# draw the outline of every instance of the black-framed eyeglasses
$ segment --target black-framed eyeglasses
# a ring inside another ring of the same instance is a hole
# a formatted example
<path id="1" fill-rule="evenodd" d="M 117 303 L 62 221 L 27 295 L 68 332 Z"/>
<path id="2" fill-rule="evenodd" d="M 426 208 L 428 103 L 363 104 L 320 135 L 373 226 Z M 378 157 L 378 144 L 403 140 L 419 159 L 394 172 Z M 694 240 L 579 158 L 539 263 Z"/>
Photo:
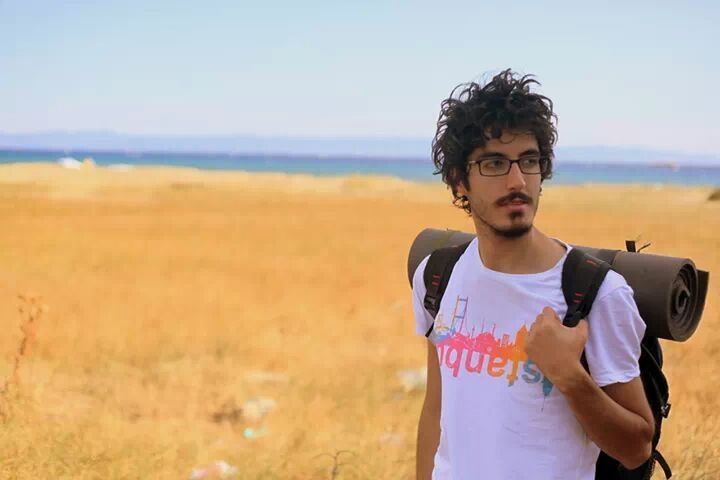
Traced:
<path id="1" fill-rule="evenodd" d="M 548 163 L 546 158 L 540 155 L 533 154 L 524 156 L 516 160 L 511 160 L 505 157 L 500 156 L 494 157 L 485 157 L 480 159 L 467 161 L 468 173 L 474 164 L 478 165 L 480 175 L 492 177 L 506 175 L 511 171 L 512 164 L 517 163 L 522 173 L 533 175 L 541 174 L 545 173 Z"/>

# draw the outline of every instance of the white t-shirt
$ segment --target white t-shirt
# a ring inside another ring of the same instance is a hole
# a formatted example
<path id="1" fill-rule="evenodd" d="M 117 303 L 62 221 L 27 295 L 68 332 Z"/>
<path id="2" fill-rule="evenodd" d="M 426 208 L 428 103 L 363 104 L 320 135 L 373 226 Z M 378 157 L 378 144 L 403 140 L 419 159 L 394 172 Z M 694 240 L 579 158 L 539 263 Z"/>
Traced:
<path id="1" fill-rule="evenodd" d="M 524 336 L 545 306 L 552 308 L 563 319 L 568 307 L 561 289 L 562 266 L 571 247 L 562 241 L 567 251 L 554 267 L 544 272 L 529 274 L 510 274 L 494 271 L 482 265 L 476 237 L 456 264 L 441 303 L 433 331 L 428 338 L 437 346 L 442 388 L 441 427 L 440 443 L 434 458 L 433 480 L 593 480 L 599 449 L 587 436 L 574 416 L 563 395 L 546 379 L 524 352 Z M 629 381 L 639 375 L 640 343 L 646 327 L 638 312 L 631 288 L 622 276 L 610 270 L 601 286 L 589 316 L 589 336 L 585 351 L 591 376 L 599 386 Z M 434 321 L 422 304 L 426 292 L 423 276 L 428 256 L 418 266 L 413 279 L 413 304 L 417 335 L 424 336 Z"/>

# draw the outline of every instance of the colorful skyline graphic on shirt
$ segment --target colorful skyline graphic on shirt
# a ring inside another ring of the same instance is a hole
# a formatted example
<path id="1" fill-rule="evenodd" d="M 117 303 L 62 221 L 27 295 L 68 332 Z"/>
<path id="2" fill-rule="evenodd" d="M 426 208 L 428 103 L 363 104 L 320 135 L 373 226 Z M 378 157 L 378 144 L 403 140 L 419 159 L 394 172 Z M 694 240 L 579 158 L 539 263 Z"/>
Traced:
<path id="1" fill-rule="evenodd" d="M 544 377 L 538 367 L 525 353 L 525 340 L 528 330 L 524 324 L 516 333 L 512 341 L 510 334 L 503 334 L 497 338 L 494 323 L 491 331 L 485 331 L 484 321 L 480 332 L 475 335 L 475 327 L 468 333 L 465 325 L 469 298 L 457 296 L 450 325 L 445 323 L 442 313 L 438 313 L 431 336 L 436 344 L 440 366 L 451 370 L 453 376 L 457 377 L 462 367 L 467 373 L 484 374 L 497 378 L 506 377 L 509 386 L 513 386 L 519 377 L 527 384 L 542 383 L 544 396 L 548 396 L 552 390 L 553 384 Z"/>

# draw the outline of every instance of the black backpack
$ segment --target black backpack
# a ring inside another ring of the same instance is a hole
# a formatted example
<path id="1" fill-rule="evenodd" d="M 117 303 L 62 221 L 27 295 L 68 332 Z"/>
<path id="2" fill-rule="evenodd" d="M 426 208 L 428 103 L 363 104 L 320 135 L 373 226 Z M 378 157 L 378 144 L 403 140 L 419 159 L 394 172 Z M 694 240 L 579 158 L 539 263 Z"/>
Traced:
<path id="1" fill-rule="evenodd" d="M 596 464 L 596 480 L 649 480 L 652 476 L 656 462 L 660 465 L 666 477 L 671 478 L 672 472 L 665 459 L 656 448 L 660 438 L 662 420 L 668 416 L 670 409 L 668 383 L 662 371 L 663 359 L 662 350 L 656 337 L 645 336 L 641 343 L 641 353 L 639 361 L 640 373 L 646 395 L 655 420 L 655 432 L 652 444 L 652 455 L 644 464 L 636 469 L 628 470 L 618 461 L 601 451 Z M 611 265 L 616 251 L 600 251 L 599 255 L 602 259 L 590 255 L 577 249 L 571 249 L 563 265 L 562 278 L 562 290 L 569 308 L 562 324 L 572 327 L 576 326 L 580 320 L 587 317 L 597 293 Z M 424 271 L 424 282 L 427 291 L 424 301 L 425 309 L 435 318 L 455 264 L 466 249 L 470 242 L 459 245 L 441 248 L 436 250 L 431 254 Z M 424 336 L 429 337 L 434 327 L 434 322 Z M 634 243 L 628 243 L 628 251 L 634 251 Z M 584 352 L 581 361 L 587 370 Z"/>

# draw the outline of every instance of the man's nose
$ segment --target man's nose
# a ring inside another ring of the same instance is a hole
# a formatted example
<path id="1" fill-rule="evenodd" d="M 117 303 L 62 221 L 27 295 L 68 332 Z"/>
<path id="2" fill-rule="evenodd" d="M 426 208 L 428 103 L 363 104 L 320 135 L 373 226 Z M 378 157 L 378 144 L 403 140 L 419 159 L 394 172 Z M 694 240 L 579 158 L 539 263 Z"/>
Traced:
<path id="1" fill-rule="evenodd" d="M 526 185 L 525 177 L 519 167 L 517 163 L 513 163 L 509 172 L 508 172 L 506 181 L 508 189 L 515 190 L 522 190 Z"/>

